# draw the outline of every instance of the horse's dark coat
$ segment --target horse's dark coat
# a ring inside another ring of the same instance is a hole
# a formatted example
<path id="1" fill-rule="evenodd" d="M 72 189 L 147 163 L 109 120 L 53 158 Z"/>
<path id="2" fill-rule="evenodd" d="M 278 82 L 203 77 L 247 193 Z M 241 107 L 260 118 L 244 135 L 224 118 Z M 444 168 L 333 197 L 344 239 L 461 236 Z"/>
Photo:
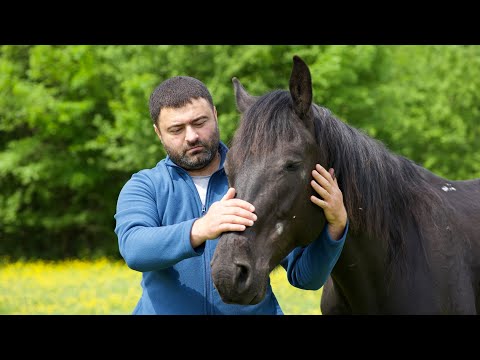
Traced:
<path id="1" fill-rule="evenodd" d="M 324 314 L 476 314 L 480 309 L 480 180 L 453 181 L 442 178 L 407 159 L 392 153 L 381 143 L 337 119 L 326 109 L 312 103 L 312 87 L 309 68 L 300 58 L 295 57 L 290 82 L 290 91 L 278 90 L 256 97 L 248 95 L 238 80 L 234 79 L 237 106 L 243 116 L 228 154 L 226 168 L 230 184 L 237 189 L 237 196 L 255 205 L 258 219 L 254 226 L 241 233 L 226 233 L 219 240 L 212 265 L 212 277 L 224 301 L 247 304 L 256 303 L 263 299 L 270 271 L 296 246 L 308 245 L 319 234 L 325 222 L 323 212 L 309 201 L 311 172 L 316 162 L 327 168 L 333 167 L 343 193 L 350 224 L 350 230 L 341 256 L 323 289 L 321 309 Z"/>

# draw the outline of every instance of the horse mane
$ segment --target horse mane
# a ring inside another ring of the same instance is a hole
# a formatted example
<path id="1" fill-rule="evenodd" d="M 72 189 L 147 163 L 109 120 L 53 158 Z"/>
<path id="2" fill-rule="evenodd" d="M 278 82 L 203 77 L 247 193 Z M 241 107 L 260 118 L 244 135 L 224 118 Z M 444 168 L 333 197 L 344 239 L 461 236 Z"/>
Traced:
<path id="1" fill-rule="evenodd" d="M 314 104 L 315 129 L 317 142 L 321 149 L 328 149 L 327 160 L 328 166 L 334 168 L 343 196 L 349 219 L 352 233 L 364 232 L 371 238 L 380 239 L 387 247 L 386 265 L 405 264 L 405 247 L 409 226 L 413 225 L 417 232 L 421 241 L 426 219 L 435 225 L 435 218 L 446 208 L 443 200 L 434 190 L 427 177 L 428 171 L 411 160 L 393 153 L 381 142 L 370 137 L 362 131 L 352 127 L 334 117 L 329 110 Z"/>
<path id="2" fill-rule="evenodd" d="M 405 264 L 405 245 L 409 229 L 412 224 L 421 238 L 423 229 L 421 219 L 429 218 L 434 225 L 435 211 L 444 211 L 445 205 L 439 195 L 435 193 L 426 176 L 428 171 L 407 158 L 394 154 L 381 142 L 370 137 L 360 130 L 352 127 L 334 117 L 328 109 L 312 104 L 316 140 L 319 147 L 326 152 L 326 166 L 334 168 L 343 196 L 350 223 L 350 231 L 357 234 L 361 232 L 372 238 L 376 238 L 387 247 L 386 266 L 396 263 Z M 238 158 L 245 159 L 252 153 L 272 153 L 278 145 L 287 141 L 301 140 L 301 133 L 297 121 L 292 121 L 293 112 L 291 94 L 285 90 L 275 90 L 260 97 L 244 114 L 232 142 Z"/>

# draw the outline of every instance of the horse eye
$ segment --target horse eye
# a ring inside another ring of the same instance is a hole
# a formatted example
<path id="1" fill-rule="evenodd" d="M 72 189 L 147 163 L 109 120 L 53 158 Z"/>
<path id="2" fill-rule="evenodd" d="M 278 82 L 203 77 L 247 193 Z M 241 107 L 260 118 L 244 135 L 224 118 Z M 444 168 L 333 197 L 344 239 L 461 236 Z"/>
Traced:
<path id="1" fill-rule="evenodd" d="M 296 162 L 288 162 L 287 164 L 286 162 L 284 169 L 287 171 L 295 171 L 300 167 L 300 163 Z"/>

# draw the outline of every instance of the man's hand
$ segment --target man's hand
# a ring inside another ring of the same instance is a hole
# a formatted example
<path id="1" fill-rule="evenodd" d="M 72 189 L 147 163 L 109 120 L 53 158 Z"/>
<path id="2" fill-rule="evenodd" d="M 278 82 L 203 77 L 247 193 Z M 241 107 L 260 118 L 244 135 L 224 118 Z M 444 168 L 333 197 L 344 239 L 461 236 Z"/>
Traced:
<path id="1" fill-rule="evenodd" d="M 193 224 L 191 232 L 191 243 L 193 248 L 197 247 L 209 239 L 216 239 L 221 233 L 229 231 L 244 231 L 247 226 L 252 226 L 257 217 L 254 213 L 255 209 L 253 205 L 246 201 L 234 198 L 235 192 L 235 188 L 229 188 L 227 192 L 221 200 L 216 202 L 211 205 L 207 213 L 202 217 L 196 220 Z"/>
<path id="2" fill-rule="evenodd" d="M 330 168 L 328 172 L 320 165 L 316 163 L 316 168 L 312 172 L 313 180 L 311 181 L 311 185 L 316 192 L 323 198 L 321 199 L 315 196 L 311 196 L 311 201 L 315 204 L 321 207 L 324 211 L 326 219 L 328 223 L 328 231 L 332 239 L 339 240 L 344 231 L 347 220 L 347 213 L 343 201 L 343 196 L 334 173 L 334 169 Z"/>

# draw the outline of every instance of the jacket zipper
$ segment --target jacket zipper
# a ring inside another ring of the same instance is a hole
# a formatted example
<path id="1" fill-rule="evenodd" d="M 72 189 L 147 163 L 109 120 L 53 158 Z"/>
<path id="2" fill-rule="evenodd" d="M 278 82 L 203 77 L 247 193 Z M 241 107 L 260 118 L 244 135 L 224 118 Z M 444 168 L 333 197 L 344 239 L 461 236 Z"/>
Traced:
<path id="1" fill-rule="evenodd" d="M 206 302 L 205 304 L 206 314 L 214 314 L 214 311 L 213 298 L 211 304 L 209 300 L 212 297 L 210 292 L 211 290 L 209 285 L 209 281 L 207 279 L 206 284 Z M 205 204 L 206 205 L 202 204 L 201 212 L 201 216 L 205 216 L 204 215 L 206 211 L 206 207 L 208 200 L 208 191 L 210 187 L 210 183 L 212 179 L 216 174 L 217 173 L 221 171 L 221 169 L 219 169 L 212 174 L 208 184 L 207 187 L 206 197 Z M 201 201 L 198 191 L 195 190 L 196 195 L 199 200 Z M 183 169 L 177 166 L 179 169 L 189 176 L 187 172 Z M 209 261 L 205 261 L 205 266 L 209 266 Z M 207 274 L 209 270 L 205 269 L 205 274 Z M 204 259 L 207 260 L 211 258 L 207 255 L 208 259 Z M 195 189 L 195 185 L 193 183 L 194 187 Z M 210 306 L 207 305 L 210 303 Z"/>
<path id="2" fill-rule="evenodd" d="M 210 287 L 211 281 L 206 280 L 206 295 L 207 295 L 206 299 L 207 315 L 215 314 L 214 309 L 213 289 Z M 202 217 L 206 211 L 206 207 L 209 202 L 209 191 L 211 186 L 212 180 L 213 182 L 215 177 L 218 170 L 211 175 L 208 183 L 205 201 L 205 205 L 202 204 Z M 206 252 L 205 265 L 209 269 L 211 259 L 207 250 L 205 249 Z M 208 269 L 205 269 L 205 274 L 209 273 Z"/>

